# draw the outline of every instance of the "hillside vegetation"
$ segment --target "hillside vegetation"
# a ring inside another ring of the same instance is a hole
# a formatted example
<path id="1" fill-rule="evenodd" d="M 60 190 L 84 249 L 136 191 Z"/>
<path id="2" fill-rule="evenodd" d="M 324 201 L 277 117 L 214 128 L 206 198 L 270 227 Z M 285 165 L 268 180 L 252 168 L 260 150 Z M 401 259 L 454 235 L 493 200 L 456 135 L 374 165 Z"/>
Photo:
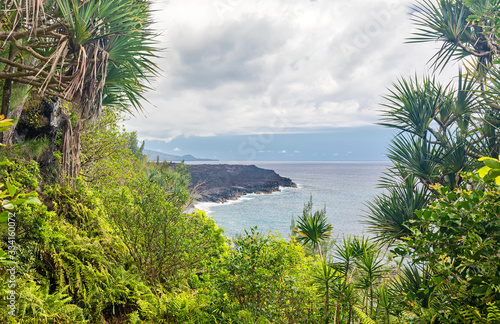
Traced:
<path id="1" fill-rule="evenodd" d="M 5 44 L 0 50 L 0 82 L 2 87 L 0 169 L 0 323 L 406 323 L 500 323 L 500 171 L 498 126 L 500 122 L 498 54 L 500 34 L 500 1 L 423 1 L 416 3 L 413 17 L 418 29 L 412 42 L 437 41 L 443 46 L 433 59 L 436 72 L 458 61 L 461 70 L 451 84 L 441 85 L 432 75 L 398 80 L 385 99 L 382 125 L 399 130 L 387 153 L 393 164 L 379 184 L 387 190 L 368 205 L 366 221 L 374 236 L 332 238 L 333 227 L 327 222 L 325 209 L 315 210 L 311 198 L 293 226 L 293 236 L 284 239 L 279 233 L 262 233 L 253 227 L 232 242 L 227 240 L 222 229 L 202 211 L 187 209 L 191 202 L 189 166 L 147 161 L 135 133 L 126 133 L 119 125 L 122 115 L 142 109 L 139 99 L 147 90 L 147 79 L 158 72 L 152 61 L 157 52 L 152 31 L 148 0 L 30 1 L 15 0 L 1 3 L 0 38 Z"/>

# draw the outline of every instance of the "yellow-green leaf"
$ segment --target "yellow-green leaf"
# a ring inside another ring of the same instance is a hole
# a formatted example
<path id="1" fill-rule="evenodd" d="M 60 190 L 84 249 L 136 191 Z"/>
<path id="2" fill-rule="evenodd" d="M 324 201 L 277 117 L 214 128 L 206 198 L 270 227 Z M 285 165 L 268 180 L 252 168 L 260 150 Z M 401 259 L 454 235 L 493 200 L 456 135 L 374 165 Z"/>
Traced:
<path id="1" fill-rule="evenodd" d="M 486 166 L 482 167 L 482 168 L 478 170 L 478 173 L 481 178 L 483 178 L 488 174 L 491 169 L 490 167 Z"/>
<path id="2" fill-rule="evenodd" d="M 485 159 L 484 162 L 486 166 L 488 166 L 493 169 L 500 169 L 500 161 L 499 161 L 495 159 Z"/>

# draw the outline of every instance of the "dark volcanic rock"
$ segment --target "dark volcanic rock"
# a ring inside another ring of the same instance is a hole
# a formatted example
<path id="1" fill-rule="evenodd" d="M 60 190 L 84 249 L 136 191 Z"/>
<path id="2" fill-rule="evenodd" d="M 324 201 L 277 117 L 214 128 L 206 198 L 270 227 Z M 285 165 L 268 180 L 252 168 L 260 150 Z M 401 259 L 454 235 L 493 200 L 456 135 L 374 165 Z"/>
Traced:
<path id="1" fill-rule="evenodd" d="M 288 178 L 282 177 L 272 170 L 263 169 L 252 165 L 198 164 L 200 165 L 192 165 L 190 171 L 192 184 L 195 188 L 195 192 L 199 195 L 198 201 L 202 201 L 219 202 L 237 198 L 239 196 L 249 193 L 268 193 L 279 190 L 279 187 L 295 187 L 296 185 Z"/>

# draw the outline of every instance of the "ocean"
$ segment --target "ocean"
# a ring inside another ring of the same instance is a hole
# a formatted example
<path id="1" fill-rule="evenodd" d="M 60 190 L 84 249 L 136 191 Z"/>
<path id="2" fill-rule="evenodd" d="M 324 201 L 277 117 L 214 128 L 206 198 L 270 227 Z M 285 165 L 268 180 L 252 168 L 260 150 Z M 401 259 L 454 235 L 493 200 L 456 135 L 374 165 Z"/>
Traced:
<path id="1" fill-rule="evenodd" d="M 367 209 L 364 204 L 383 190 L 376 188 L 379 179 L 383 172 L 388 166 L 388 162 L 242 162 L 215 162 L 219 163 L 242 164 L 253 164 L 261 168 L 274 170 L 281 176 L 290 178 L 297 184 L 297 188 L 281 188 L 281 191 L 270 194 L 249 194 L 232 201 L 224 203 L 199 203 L 194 207 L 206 211 L 225 232 L 228 237 L 234 237 L 238 233 L 244 233 L 244 230 L 256 226 L 260 232 L 279 231 L 283 237 L 289 237 L 292 216 L 296 218 L 302 214 L 304 204 L 308 202 L 311 195 L 313 200 L 313 211 L 326 207 L 326 214 L 329 221 L 334 227 L 333 237 L 340 237 L 344 234 L 362 235 L 367 233 L 363 222 Z"/>

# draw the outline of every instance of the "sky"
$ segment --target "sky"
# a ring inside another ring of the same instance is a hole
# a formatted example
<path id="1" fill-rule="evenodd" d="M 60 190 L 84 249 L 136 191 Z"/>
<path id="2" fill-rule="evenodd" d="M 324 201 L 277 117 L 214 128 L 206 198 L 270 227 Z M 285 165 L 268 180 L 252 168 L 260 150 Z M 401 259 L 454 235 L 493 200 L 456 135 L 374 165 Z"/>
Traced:
<path id="1" fill-rule="evenodd" d="M 145 112 L 123 122 L 129 131 L 137 131 L 139 139 L 146 141 L 146 148 L 178 155 L 190 154 L 201 157 L 238 161 L 243 160 L 382 160 L 393 132 L 375 124 L 379 119 L 383 97 L 398 78 L 416 74 L 423 75 L 428 69 L 428 61 L 436 51 L 436 44 L 409 44 L 404 42 L 416 28 L 411 23 L 410 1 L 402 0 L 172 0 L 154 0 L 155 28 L 160 34 L 158 41 L 163 50 L 157 62 L 163 72 L 151 82 L 154 90 L 146 94 Z"/>

